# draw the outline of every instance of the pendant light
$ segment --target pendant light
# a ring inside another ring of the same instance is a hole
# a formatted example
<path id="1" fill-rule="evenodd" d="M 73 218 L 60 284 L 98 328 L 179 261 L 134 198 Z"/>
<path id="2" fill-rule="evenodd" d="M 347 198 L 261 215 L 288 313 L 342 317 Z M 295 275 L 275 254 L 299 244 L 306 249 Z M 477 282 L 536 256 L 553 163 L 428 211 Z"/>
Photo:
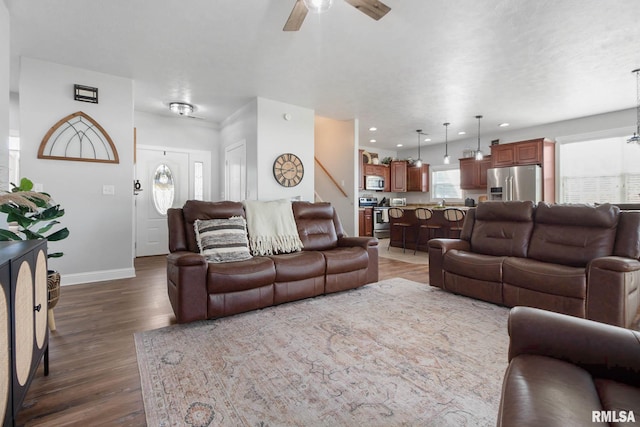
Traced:
<path id="1" fill-rule="evenodd" d="M 420 130 L 419 128 L 418 130 L 416 130 L 418 137 L 418 157 L 414 165 L 421 168 L 422 164 L 420 149 L 420 139 L 422 134 L 423 136 L 421 128 Z"/>
<path id="2" fill-rule="evenodd" d="M 480 121 L 483 117 L 482 115 L 478 115 L 474 117 L 479 120 L 478 121 L 478 141 L 477 150 L 475 155 L 475 159 L 478 160 L 482 160 L 484 156 L 480 148 Z"/>
<path id="3" fill-rule="evenodd" d="M 640 68 L 631 71 L 636 74 L 637 92 L 637 126 L 636 131 L 627 141 L 627 143 L 635 143 L 640 144 Z"/>
<path id="4" fill-rule="evenodd" d="M 448 127 L 451 123 L 447 122 L 442 124 L 445 126 L 445 147 L 444 164 L 450 164 L 450 157 L 448 154 Z"/>

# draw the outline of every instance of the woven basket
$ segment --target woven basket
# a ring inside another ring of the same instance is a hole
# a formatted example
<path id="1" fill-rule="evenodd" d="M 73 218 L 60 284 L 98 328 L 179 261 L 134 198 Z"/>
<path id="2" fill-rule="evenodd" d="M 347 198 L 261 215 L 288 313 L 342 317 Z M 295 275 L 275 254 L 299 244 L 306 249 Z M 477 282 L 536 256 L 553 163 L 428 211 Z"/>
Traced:
<path id="1" fill-rule="evenodd" d="M 60 294 L 60 274 L 55 271 L 49 271 L 47 276 L 48 298 L 48 308 L 51 309 L 55 307 L 58 301 Z"/>

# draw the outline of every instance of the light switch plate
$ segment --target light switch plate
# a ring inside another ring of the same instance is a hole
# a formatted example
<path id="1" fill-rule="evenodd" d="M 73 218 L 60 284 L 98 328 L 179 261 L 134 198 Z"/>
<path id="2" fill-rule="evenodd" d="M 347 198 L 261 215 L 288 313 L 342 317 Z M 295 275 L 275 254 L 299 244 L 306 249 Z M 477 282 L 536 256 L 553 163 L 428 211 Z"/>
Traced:
<path id="1" fill-rule="evenodd" d="M 112 196 L 115 195 L 115 186 L 113 185 L 103 185 L 103 192 L 102 190 L 103 195 L 108 195 Z"/>

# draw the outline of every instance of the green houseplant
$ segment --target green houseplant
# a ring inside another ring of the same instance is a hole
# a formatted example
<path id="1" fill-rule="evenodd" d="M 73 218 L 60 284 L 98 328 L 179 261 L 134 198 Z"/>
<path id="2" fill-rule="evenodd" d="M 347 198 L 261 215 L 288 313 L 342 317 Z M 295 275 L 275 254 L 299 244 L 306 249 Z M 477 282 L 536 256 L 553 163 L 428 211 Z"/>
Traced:
<path id="1" fill-rule="evenodd" d="M 26 178 L 22 178 L 19 185 L 12 184 L 12 190 L 0 196 L 0 212 L 7 214 L 6 222 L 10 225 L 8 229 L 0 229 L 0 241 L 44 239 L 48 241 L 59 241 L 69 236 L 69 231 L 66 227 L 52 232 L 53 227 L 61 222 L 57 220 L 64 215 L 65 211 L 57 204 L 52 203 L 51 196 L 46 193 L 33 191 L 33 182 Z M 55 258 L 63 256 L 62 252 L 49 253 L 48 258 Z"/>
<path id="2" fill-rule="evenodd" d="M 8 228 L 4 229 L 0 228 L 0 241 L 10 241 L 44 239 L 48 241 L 57 241 L 65 239 L 69 235 L 69 231 L 66 227 L 53 231 L 54 227 L 61 223 L 57 220 L 64 215 L 65 211 L 57 204 L 53 203 L 50 195 L 46 193 L 33 191 L 33 182 L 26 178 L 22 178 L 18 186 L 11 182 L 12 191 L 0 194 L 0 212 L 6 213 Z M 56 330 L 53 309 L 57 303 L 60 292 L 60 275 L 57 271 L 49 270 L 47 279 L 48 297 L 48 319 L 49 327 L 52 331 Z M 48 258 L 57 258 L 63 256 L 62 252 L 48 253 Z"/>

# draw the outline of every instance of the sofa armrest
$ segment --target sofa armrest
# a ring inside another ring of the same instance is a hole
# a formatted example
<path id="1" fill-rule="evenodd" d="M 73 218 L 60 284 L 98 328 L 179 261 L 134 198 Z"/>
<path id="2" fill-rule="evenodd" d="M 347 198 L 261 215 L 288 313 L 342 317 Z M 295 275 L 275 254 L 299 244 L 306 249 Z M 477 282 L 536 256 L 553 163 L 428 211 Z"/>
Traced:
<path id="1" fill-rule="evenodd" d="M 379 242 L 377 238 L 373 237 L 340 237 L 338 240 L 338 247 L 361 247 L 367 251 L 368 257 L 368 263 L 366 275 L 366 283 L 373 283 L 379 281 Z"/>
<path id="2" fill-rule="evenodd" d="M 379 242 L 377 238 L 373 237 L 342 237 L 338 239 L 338 247 L 351 247 L 358 246 L 366 249 L 370 246 L 378 246 Z"/>
<path id="3" fill-rule="evenodd" d="M 618 326 L 627 327 L 631 326 L 637 314 L 640 303 L 640 261 L 635 259 L 612 256 L 593 259 L 587 267 L 587 283 L 586 318 Z"/>
<path id="4" fill-rule="evenodd" d="M 178 323 L 184 323 L 199 320 L 203 320 L 207 318 L 207 268 L 208 264 L 205 258 L 199 254 L 187 251 L 181 251 L 172 253 L 167 256 L 167 282 L 169 298 Z"/>
<path id="5" fill-rule="evenodd" d="M 636 386 L 640 385 L 640 332 L 576 317 L 528 307 L 515 307 L 510 312 L 508 326 L 510 341 L 508 358 L 510 362 L 516 356 L 526 354 L 544 356 L 562 360 L 579 366 L 591 373 L 595 377 L 606 378 Z"/>
<path id="6" fill-rule="evenodd" d="M 443 274 L 443 260 L 445 253 L 449 250 L 455 249 L 469 251 L 470 249 L 470 244 L 467 240 L 456 239 L 436 238 L 428 241 L 429 267 L 429 285 L 436 287 L 443 288 L 444 277 Z"/>

